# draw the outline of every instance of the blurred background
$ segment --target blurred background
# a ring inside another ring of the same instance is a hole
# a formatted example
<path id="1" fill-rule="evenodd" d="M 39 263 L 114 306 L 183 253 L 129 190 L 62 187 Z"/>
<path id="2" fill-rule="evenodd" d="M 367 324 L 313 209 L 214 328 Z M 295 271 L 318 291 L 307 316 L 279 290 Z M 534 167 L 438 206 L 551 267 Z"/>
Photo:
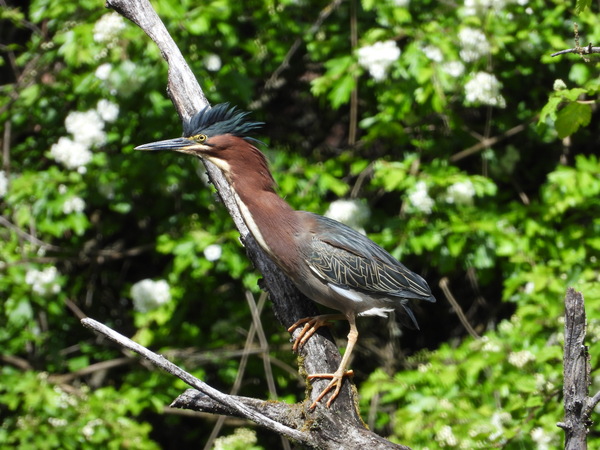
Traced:
<path id="1" fill-rule="evenodd" d="M 439 302 L 414 307 L 421 331 L 402 328 L 400 317 L 359 319 L 361 336 L 352 361 L 363 418 L 376 433 L 417 448 L 556 448 L 562 444 L 562 387 L 563 299 L 567 285 L 582 291 L 586 299 L 593 370 L 598 364 L 600 327 L 598 273 L 600 246 L 599 77 L 597 56 L 549 55 L 575 46 L 574 21 L 583 46 L 600 42 L 597 6 L 579 13 L 574 1 L 510 0 L 409 1 L 213 0 L 160 0 L 152 2 L 191 66 L 210 103 L 231 102 L 266 124 L 260 134 L 281 194 L 294 208 L 326 214 L 362 231 L 427 280 Z M 182 135 L 180 121 L 165 91 L 167 68 L 153 42 L 138 28 L 96 0 L 79 1 L 0 1 L 0 132 L 2 159 L 0 180 L 0 445 L 24 448 L 279 448 L 279 437 L 238 420 L 169 409 L 168 405 L 187 386 L 82 328 L 80 318 L 90 316 L 166 357 L 222 391 L 295 403 L 305 396 L 287 331 L 275 319 L 269 303 L 256 284 L 260 276 L 249 263 L 229 215 L 219 203 L 200 162 L 184 155 L 135 153 L 133 146 Z M 348 325 L 342 322 L 333 329 L 342 348 Z M 589 446 L 600 445 L 599 428 L 592 426 Z M 600 377 L 593 372 L 593 393 L 600 388 Z"/>

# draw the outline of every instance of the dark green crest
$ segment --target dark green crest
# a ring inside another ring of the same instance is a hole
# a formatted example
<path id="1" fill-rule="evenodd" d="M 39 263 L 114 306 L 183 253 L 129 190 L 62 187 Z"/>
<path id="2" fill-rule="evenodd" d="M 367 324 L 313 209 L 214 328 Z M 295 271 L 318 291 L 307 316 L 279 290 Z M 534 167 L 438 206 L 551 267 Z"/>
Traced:
<path id="1" fill-rule="evenodd" d="M 183 136 L 188 137 L 203 134 L 209 137 L 228 134 L 255 141 L 248 134 L 259 128 L 265 123 L 261 122 L 252 122 L 247 120 L 248 112 L 239 111 L 235 106 L 231 107 L 229 103 L 218 104 L 211 108 L 207 107 L 195 114 L 188 122 L 184 123 Z"/>

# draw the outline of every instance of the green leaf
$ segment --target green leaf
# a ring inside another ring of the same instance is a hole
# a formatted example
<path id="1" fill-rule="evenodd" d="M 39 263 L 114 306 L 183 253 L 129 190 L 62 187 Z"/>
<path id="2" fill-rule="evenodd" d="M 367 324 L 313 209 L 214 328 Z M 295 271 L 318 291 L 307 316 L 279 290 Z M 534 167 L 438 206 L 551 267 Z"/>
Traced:
<path id="1" fill-rule="evenodd" d="M 591 6 L 591 0 L 576 0 L 575 11 L 578 15 L 582 13 L 586 8 L 590 8 Z"/>
<path id="2" fill-rule="evenodd" d="M 573 134 L 582 126 L 586 126 L 590 123 L 592 110 L 590 105 L 576 102 L 572 102 L 558 112 L 555 124 L 558 136 L 562 139 Z"/>

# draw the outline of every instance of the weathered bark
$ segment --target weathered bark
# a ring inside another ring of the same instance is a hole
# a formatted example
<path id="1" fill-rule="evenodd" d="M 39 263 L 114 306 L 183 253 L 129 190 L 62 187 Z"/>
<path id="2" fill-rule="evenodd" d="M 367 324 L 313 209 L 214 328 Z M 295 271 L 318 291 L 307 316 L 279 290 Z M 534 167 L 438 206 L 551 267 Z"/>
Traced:
<path id="1" fill-rule="evenodd" d="M 587 396 L 590 383 L 590 359 L 587 347 L 584 343 L 586 334 L 586 318 L 583 295 L 572 288 L 568 288 L 565 299 L 565 331 L 563 364 L 564 362 L 564 383 L 563 387 L 565 416 L 564 422 L 556 424 L 565 430 L 565 449 L 572 450 L 582 450 L 587 448 L 587 436 L 591 423 L 590 416 L 594 408 L 600 399 L 600 393 L 591 398 Z"/>
<path id="2" fill-rule="evenodd" d="M 301 404 L 292 405 L 276 402 L 266 402 L 223 394 L 191 376 L 162 358 L 152 358 L 152 353 L 121 336 L 116 338 L 117 333 L 89 319 L 84 319 L 84 324 L 143 355 L 160 367 L 181 378 L 197 390 L 187 390 L 172 405 L 200 411 L 243 417 L 281 434 L 302 445 L 317 448 L 409 448 L 394 444 L 369 431 L 364 424 L 358 412 L 356 392 L 350 380 L 346 381 L 340 394 L 329 409 L 320 403 L 313 411 L 307 408 L 330 381 L 325 379 L 308 382 L 307 399 Z M 207 101 L 199 85 L 181 53 L 148 0 L 108 0 L 106 5 L 135 23 L 155 42 L 169 65 L 167 91 L 181 119 L 185 120 L 207 105 Z M 263 276 L 263 287 L 270 295 L 276 316 L 283 326 L 288 327 L 300 318 L 314 315 L 318 312 L 313 302 L 304 297 L 258 246 L 248 230 L 233 199 L 230 187 L 218 168 L 208 162 L 204 162 L 209 175 L 240 233 L 250 259 Z M 334 372 L 340 362 L 340 354 L 328 330 L 322 328 L 301 348 L 299 361 L 301 374 Z"/>

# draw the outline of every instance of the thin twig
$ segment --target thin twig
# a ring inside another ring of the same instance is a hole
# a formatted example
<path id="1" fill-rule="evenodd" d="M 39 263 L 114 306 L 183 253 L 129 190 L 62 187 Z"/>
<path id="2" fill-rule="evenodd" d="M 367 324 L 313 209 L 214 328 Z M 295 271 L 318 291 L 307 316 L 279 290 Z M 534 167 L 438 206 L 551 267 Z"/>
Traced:
<path id="1" fill-rule="evenodd" d="M 277 400 L 277 395 L 275 382 L 272 370 L 269 352 L 269 344 L 264 331 L 260 317 L 263 308 L 267 298 L 267 294 L 263 291 L 259 298 L 259 305 L 255 303 L 253 295 L 250 291 L 246 291 L 246 299 L 249 305 L 255 330 L 258 338 L 260 347 L 263 351 L 263 362 L 266 379 L 269 392 L 273 400 Z"/>
<path id="2" fill-rule="evenodd" d="M 245 372 L 246 366 L 250 355 L 257 352 L 250 351 L 256 334 L 256 324 L 254 319 L 250 326 L 246 339 L 243 352 L 239 364 L 237 374 L 231 389 L 230 390 L 230 395 L 236 395 L 239 391 Z M 209 450 L 213 448 L 214 441 L 217 439 L 225 422 L 226 416 L 221 415 L 217 420 L 204 446 L 204 450 Z M 262 347 L 259 352 L 263 351 Z"/>
<path id="3" fill-rule="evenodd" d="M 23 238 L 29 242 L 33 244 L 43 248 L 57 251 L 60 250 L 60 247 L 47 243 L 28 233 L 24 231 L 17 226 L 12 223 L 5 217 L 0 215 L 0 224 L 9 229 L 16 232 L 19 236 Z"/>
<path id="4" fill-rule="evenodd" d="M 81 321 L 84 326 L 97 332 L 105 336 L 114 342 L 139 354 L 156 366 L 173 375 L 180 379 L 190 386 L 205 394 L 216 402 L 229 408 L 237 412 L 240 416 L 253 421 L 286 437 L 304 442 L 307 442 L 308 438 L 306 434 L 283 425 L 273 420 L 237 401 L 232 397 L 217 390 L 180 368 L 163 357 L 151 351 L 120 334 L 106 326 L 92 319 L 88 318 Z"/>
<path id="5" fill-rule="evenodd" d="M 525 130 L 530 123 L 538 118 L 534 117 L 527 122 L 516 126 L 499 135 L 489 138 L 482 138 L 480 142 L 451 156 L 449 161 L 455 162 L 480 151 L 490 147 L 503 140 Z"/>
<path id="6" fill-rule="evenodd" d="M 577 47 L 569 49 L 559 51 L 550 55 L 553 57 L 565 54 L 574 53 L 581 55 L 594 54 L 600 53 L 600 47 L 592 47 L 591 42 L 588 46 L 584 47 Z"/>
<path id="7" fill-rule="evenodd" d="M 129 364 L 136 360 L 132 357 L 123 357 L 92 364 L 77 371 L 65 374 L 54 374 L 49 377 L 50 381 L 57 384 L 68 383 L 74 379 L 89 375 L 98 372 Z"/>
<path id="8" fill-rule="evenodd" d="M 448 277 L 444 277 L 439 281 L 439 285 L 447 299 L 449 301 L 464 327 L 473 338 L 479 339 L 480 337 L 476 331 L 473 328 L 466 317 L 462 309 L 452 294 L 449 288 Z"/>

